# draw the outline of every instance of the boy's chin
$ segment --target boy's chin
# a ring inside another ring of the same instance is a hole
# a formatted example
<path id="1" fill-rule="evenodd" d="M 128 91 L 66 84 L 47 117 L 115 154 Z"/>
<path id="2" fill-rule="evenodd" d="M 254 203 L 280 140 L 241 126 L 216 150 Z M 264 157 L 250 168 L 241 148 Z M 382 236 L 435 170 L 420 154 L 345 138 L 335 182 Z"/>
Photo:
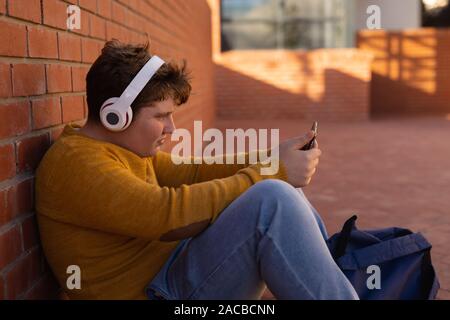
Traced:
<path id="1" fill-rule="evenodd" d="M 159 150 L 160 152 L 160 146 L 157 146 L 155 147 L 150 151 L 148 155 L 145 156 L 150 157 L 151 157 L 156 155 Z"/>

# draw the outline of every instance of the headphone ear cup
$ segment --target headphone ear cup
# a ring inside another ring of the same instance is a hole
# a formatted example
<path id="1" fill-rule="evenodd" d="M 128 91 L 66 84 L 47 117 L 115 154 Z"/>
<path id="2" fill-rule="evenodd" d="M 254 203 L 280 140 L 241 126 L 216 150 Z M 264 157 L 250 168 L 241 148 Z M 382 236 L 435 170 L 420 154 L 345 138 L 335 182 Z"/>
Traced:
<path id="1" fill-rule="evenodd" d="M 100 119 L 103 126 L 107 129 L 113 131 L 122 131 L 126 129 L 131 123 L 133 114 L 130 106 L 128 106 L 126 113 L 122 113 L 120 106 L 116 105 L 119 99 L 120 98 L 114 97 L 110 98 L 104 102 L 100 110 Z"/>
<path id="2" fill-rule="evenodd" d="M 133 112 L 131 107 L 129 106 L 126 113 L 126 120 L 125 125 L 122 130 L 123 130 L 127 129 L 130 125 L 132 121 L 133 117 Z"/>

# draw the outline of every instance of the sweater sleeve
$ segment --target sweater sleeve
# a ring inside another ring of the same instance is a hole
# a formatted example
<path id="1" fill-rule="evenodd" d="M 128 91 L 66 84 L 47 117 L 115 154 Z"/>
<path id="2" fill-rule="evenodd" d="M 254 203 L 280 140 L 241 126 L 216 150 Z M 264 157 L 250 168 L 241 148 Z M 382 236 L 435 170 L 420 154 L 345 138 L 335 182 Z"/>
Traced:
<path id="1" fill-rule="evenodd" d="M 175 164 L 170 153 L 159 151 L 153 160 L 156 175 L 160 185 L 176 187 L 185 184 L 191 184 L 228 177 L 234 175 L 240 170 L 246 168 L 255 163 L 257 152 L 245 153 L 240 154 L 244 163 L 238 163 L 238 154 L 231 155 L 233 159 L 232 164 L 226 164 L 226 155 L 215 158 L 222 163 L 217 162 L 209 164 L 206 160 L 198 164 L 194 163 L 194 156 L 186 159 L 189 163 L 183 163 Z M 286 180 L 287 178 L 284 173 L 284 169 L 281 164 L 279 172 L 272 176 L 281 179 Z M 179 162 L 183 158 L 176 158 Z"/>
<path id="2" fill-rule="evenodd" d="M 37 182 L 36 195 L 39 205 L 36 209 L 39 213 L 61 222 L 112 233 L 153 240 L 159 240 L 168 232 L 207 220 L 211 223 L 215 220 L 222 210 L 253 184 L 268 178 L 279 178 L 279 175 L 262 176 L 258 173 L 262 165 L 258 164 L 241 169 L 233 175 L 228 177 L 189 185 L 183 184 L 177 187 L 169 187 L 143 181 L 137 177 L 119 161 L 105 154 L 98 154 L 94 157 L 72 157 L 67 163 L 61 162 L 53 164 L 51 179 L 40 179 L 37 173 Z"/>

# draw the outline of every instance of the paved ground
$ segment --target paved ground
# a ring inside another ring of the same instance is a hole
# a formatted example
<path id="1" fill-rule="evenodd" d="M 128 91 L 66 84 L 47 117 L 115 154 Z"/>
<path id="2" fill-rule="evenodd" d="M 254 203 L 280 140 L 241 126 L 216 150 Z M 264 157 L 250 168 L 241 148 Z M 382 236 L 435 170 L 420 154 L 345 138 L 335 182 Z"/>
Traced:
<path id="1" fill-rule="evenodd" d="M 319 143 L 323 153 L 318 170 L 312 182 L 304 191 L 323 217 L 330 235 L 339 230 L 343 222 L 354 213 L 359 214 L 358 225 L 361 229 L 399 226 L 422 232 L 433 245 L 432 256 L 441 284 L 440 299 L 450 299 L 450 213 L 450 119 L 435 117 L 383 119 L 364 122 L 328 123 L 323 121 L 319 125 Z M 310 122 L 276 120 L 272 121 L 231 121 L 219 120 L 217 126 L 221 128 L 280 128 L 281 139 L 301 134 L 311 126 Z"/>

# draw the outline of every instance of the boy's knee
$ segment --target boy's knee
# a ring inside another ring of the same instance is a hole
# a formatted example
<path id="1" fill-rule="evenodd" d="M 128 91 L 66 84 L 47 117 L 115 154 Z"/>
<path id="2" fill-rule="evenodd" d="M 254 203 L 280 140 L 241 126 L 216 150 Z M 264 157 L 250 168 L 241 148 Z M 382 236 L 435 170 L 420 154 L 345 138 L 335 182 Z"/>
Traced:
<path id="1" fill-rule="evenodd" d="M 263 207 L 267 209 L 272 208 L 273 210 L 280 211 L 279 209 L 283 208 L 282 212 L 289 211 L 295 211 L 300 207 L 298 206 L 303 206 L 304 199 L 300 196 L 295 188 L 289 184 L 281 180 L 270 179 L 259 182 L 252 187 L 251 186 L 251 191 L 252 195 L 257 202 L 261 203 Z"/>
<path id="2" fill-rule="evenodd" d="M 298 198 L 298 194 L 296 189 L 292 186 L 286 182 L 281 180 L 275 179 L 269 179 L 258 182 L 251 189 L 256 193 L 265 198 L 269 198 L 281 200 L 289 200 L 290 197 L 294 199 Z"/>
<path id="3" fill-rule="evenodd" d="M 299 194 L 297 189 L 284 181 L 272 179 L 268 179 L 257 183 L 251 188 L 254 196 L 260 204 L 260 205 L 254 207 L 259 209 L 256 211 L 258 223 L 258 225 L 262 230 L 266 230 L 273 224 L 279 227 L 288 227 L 292 225 L 296 225 L 299 220 L 303 221 L 313 219 L 313 214 L 306 202 L 306 200 Z"/>

